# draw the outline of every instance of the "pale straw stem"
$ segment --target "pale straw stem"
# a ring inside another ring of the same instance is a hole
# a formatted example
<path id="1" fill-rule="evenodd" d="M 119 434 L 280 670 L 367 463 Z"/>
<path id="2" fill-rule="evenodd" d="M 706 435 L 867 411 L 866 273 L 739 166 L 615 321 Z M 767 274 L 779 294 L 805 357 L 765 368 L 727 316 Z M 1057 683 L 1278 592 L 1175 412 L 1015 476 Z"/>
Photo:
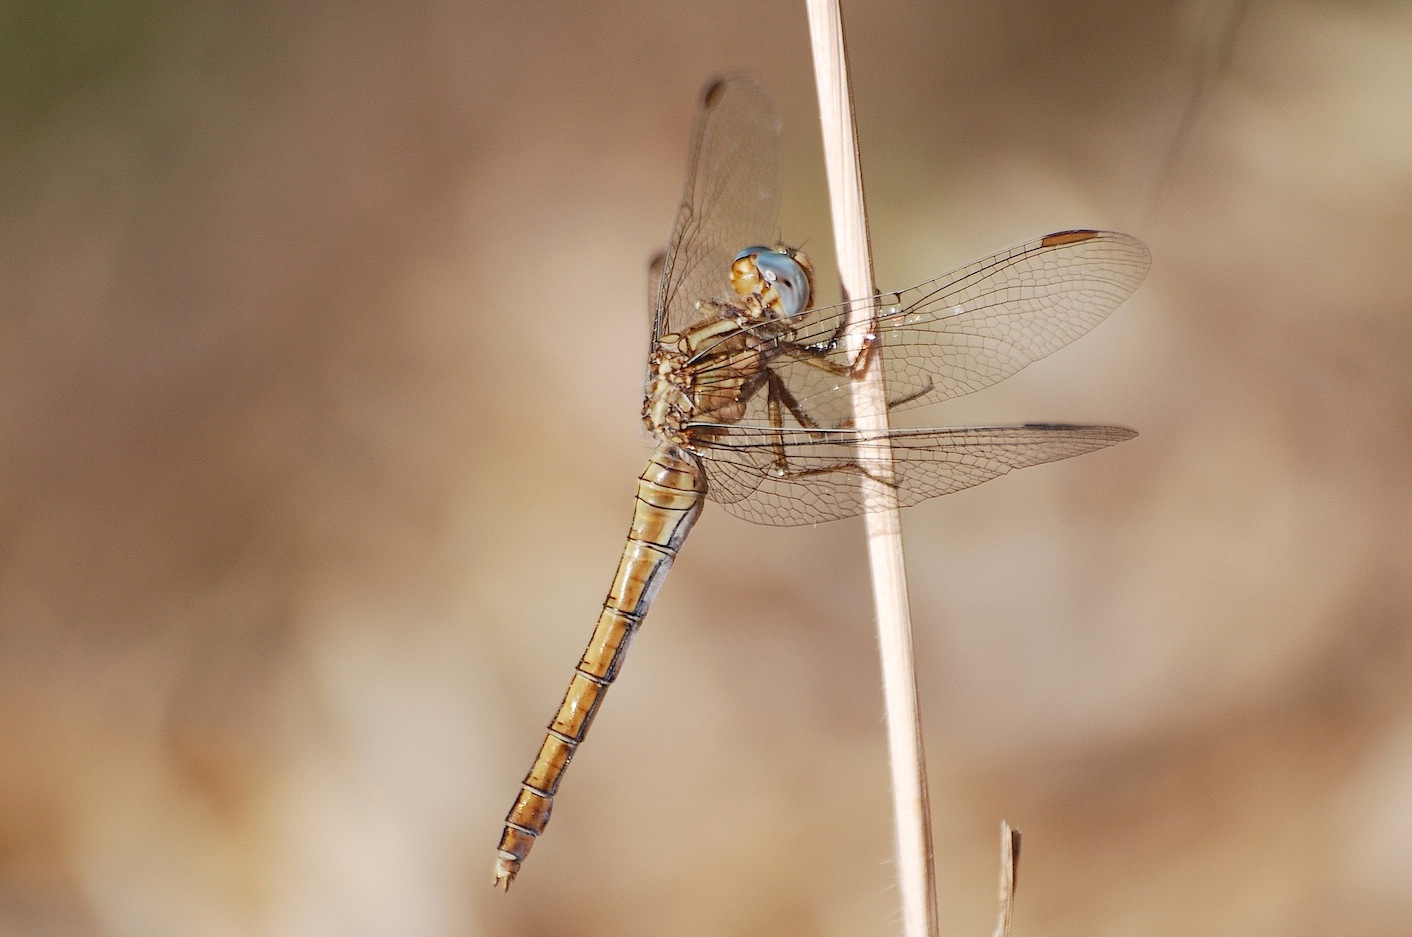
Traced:
<path id="1" fill-rule="evenodd" d="M 1007 821 L 1001 821 L 1001 865 L 999 879 L 999 910 L 997 922 L 992 937 L 1009 937 L 1011 930 L 1021 837 L 1020 831 L 1011 828 Z"/>
<path id="2" fill-rule="evenodd" d="M 898 507 L 893 489 L 880 480 L 893 478 L 890 446 L 886 443 L 887 404 L 878 357 L 853 386 L 855 426 L 870 442 L 859 447 L 857 458 L 865 473 L 862 481 L 881 661 L 893 792 L 898 874 L 905 937 L 938 937 L 938 929 L 931 828 Z M 855 357 L 863 349 L 873 317 L 876 295 L 841 16 L 837 0 L 806 0 L 809 19 L 839 271 L 845 299 L 853 302 L 847 341 Z"/>

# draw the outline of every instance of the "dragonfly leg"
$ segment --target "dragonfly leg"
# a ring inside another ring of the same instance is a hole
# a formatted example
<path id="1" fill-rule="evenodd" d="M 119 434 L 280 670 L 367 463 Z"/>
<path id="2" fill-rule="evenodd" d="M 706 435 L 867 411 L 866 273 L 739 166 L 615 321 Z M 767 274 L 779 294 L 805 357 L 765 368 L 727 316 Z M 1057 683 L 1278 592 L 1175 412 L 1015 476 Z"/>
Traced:
<path id="1" fill-rule="evenodd" d="M 769 388 L 770 418 L 772 425 L 779 429 L 783 429 L 782 414 L 779 409 L 781 404 L 788 410 L 802 428 L 809 430 L 820 430 L 820 426 L 801 405 L 780 377 L 772 371 L 769 371 Z"/>
<path id="2" fill-rule="evenodd" d="M 800 426 L 808 430 L 818 430 L 819 426 L 801 406 L 780 377 L 772 371 L 765 370 L 768 377 L 767 388 L 767 417 L 771 425 L 775 430 L 775 438 L 772 447 L 774 454 L 774 469 L 777 476 L 786 477 L 790 471 L 783 441 L 783 409 L 787 409 Z"/>
<path id="3" fill-rule="evenodd" d="M 804 345 L 786 342 L 781 344 L 781 353 L 799 362 L 837 376 L 853 376 L 854 364 L 834 362 L 827 357 L 834 347 L 830 344 L 820 346 Z"/>
<path id="4" fill-rule="evenodd" d="M 840 364 L 829 360 L 828 356 L 836 352 L 849 324 L 845 316 L 832 335 L 824 341 L 812 344 L 785 343 L 783 350 L 802 362 L 819 368 L 833 374 L 858 378 L 865 375 L 875 356 L 877 345 L 877 316 L 875 312 L 861 347 L 850 363 Z"/>
<path id="5" fill-rule="evenodd" d="M 771 446 L 773 453 L 774 470 L 777 475 L 788 471 L 787 457 L 785 452 L 782 433 L 783 429 L 782 396 L 787 393 L 778 377 L 769 372 L 766 408 L 768 421 L 775 431 Z"/>
<path id="6" fill-rule="evenodd" d="M 799 479 L 838 472 L 855 473 L 893 487 L 892 481 L 874 475 L 854 460 L 841 461 L 832 465 L 804 470 L 795 470 L 790 468 L 783 436 L 783 410 L 787 409 L 805 430 L 821 430 L 819 426 L 799 404 L 781 378 L 770 371 L 767 394 L 767 417 L 776 431 L 775 439 L 771 447 L 773 451 L 773 473 L 775 477 L 785 479 Z"/>
<path id="7" fill-rule="evenodd" d="M 849 372 L 850 378 L 859 379 L 865 375 L 875 357 L 877 342 L 875 329 L 870 329 L 866 336 Z"/>
<path id="8" fill-rule="evenodd" d="M 837 347 L 837 340 L 832 338 L 827 342 L 815 345 L 806 345 L 786 342 L 782 344 L 781 351 L 799 362 L 837 376 L 846 376 L 857 379 L 865 375 L 876 355 L 877 343 L 877 332 L 871 329 L 865 339 L 862 347 L 851 362 L 843 363 L 835 362 L 828 357 Z"/>
<path id="9" fill-rule="evenodd" d="M 875 357 L 878 348 L 876 334 L 870 333 L 863 348 L 851 364 L 839 363 L 830 360 L 827 356 L 832 345 L 828 343 L 821 345 L 804 345 L 785 342 L 782 346 L 782 353 L 799 362 L 837 376 L 845 376 L 856 379 L 864 375 Z M 926 396 L 935 390 L 935 382 L 929 379 L 915 391 L 887 400 L 888 409 L 902 406 Z M 836 428 L 845 428 L 852 425 L 849 421 Z M 801 419 L 801 425 L 810 426 Z"/>
<path id="10" fill-rule="evenodd" d="M 754 397 L 765 384 L 770 375 L 768 369 L 761 368 L 743 378 L 734 390 L 724 388 L 719 392 L 706 392 L 701 394 L 698 402 L 707 404 L 697 411 L 696 418 L 704 420 L 717 420 L 723 422 L 736 422 L 744 415 L 746 405 Z"/>

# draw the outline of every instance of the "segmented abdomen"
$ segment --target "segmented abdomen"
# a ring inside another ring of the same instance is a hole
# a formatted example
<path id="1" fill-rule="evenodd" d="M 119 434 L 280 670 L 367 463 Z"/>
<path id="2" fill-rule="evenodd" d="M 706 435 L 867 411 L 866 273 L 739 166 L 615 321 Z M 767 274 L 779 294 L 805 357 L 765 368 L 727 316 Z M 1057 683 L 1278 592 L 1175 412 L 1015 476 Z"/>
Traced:
<path id="1" fill-rule="evenodd" d="M 545 740 L 506 819 L 495 866 L 495 885 L 508 888 L 537 837 L 547 826 L 555 793 L 577 746 L 582 742 L 610 684 L 616 678 L 632 638 L 650 606 L 681 545 L 700 512 L 705 498 L 704 475 L 695 457 L 665 445 L 654 452 L 638 483 L 635 511 L 622 558 L 589 643 L 571 679 L 563 701 L 546 734 Z"/>

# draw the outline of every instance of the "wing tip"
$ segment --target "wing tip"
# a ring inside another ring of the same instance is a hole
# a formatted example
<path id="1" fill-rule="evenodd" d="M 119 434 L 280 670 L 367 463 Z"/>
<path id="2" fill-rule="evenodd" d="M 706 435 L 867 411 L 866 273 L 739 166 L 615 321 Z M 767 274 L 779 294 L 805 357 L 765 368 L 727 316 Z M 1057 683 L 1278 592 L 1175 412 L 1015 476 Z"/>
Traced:
<path id="1" fill-rule="evenodd" d="M 776 135 L 781 131 L 780 119 L 767 87 L 756 75 L 743 70 L 718 72 L 703 84 L 700 96 L 701 111 L 708 114 L 724 105 L 732 90 L 737 89 L 748 97 L 752 96 L 760 100 L 759 109 L 769 112 L 768 129 Z"/>
<path id="2" fill-rule="evenodd" d="M 734 76 L 725 74 L 711 77 L 703 87 L 700 100 L 701 107 L 709 109 L 717 105 L 724 94 L 729 83 Z"/>
<path id="3" fill-rule="evenodd" d="M 702 108 L 710 110 L 719 105 L 732 86 L 746 86 L 761 92 L 765 91 L 763 83 L 751 73 L 743 71 L 726 71 L 710 76 L 702 87 L 700 100 Z"/>
<path id="4" fill-rule="evenodd" d="M 1144 278 L 1151 265 L 1151 251 L 1140 239 L 1121 232 L 1093 229 L 1070 229 L 1049 234 L 1041 238 L 1038 243 L 1040 248 L 1054 248 L 1100 239 L 1115 244 L 1125 245 L 1134 255 L 1130 260 L 1133 266 L 1140 268 Z"/>
<path id="5" fill-rule="evenodd" d="M 1100 236 L 1106 232 L 1090 229 L 1073 229 L 1053 233 L 1042 237 L 1040 247 L 1053 247 L 1086 241 Z"/>
<path id="6" fill-rule="evenodd" d="M 1106 445 L 1112 445 L 1132 439 L 1139 435 L 1138 431 L 1127 427 L 1081 424 L 1055 423 L 1025 423 L 1023 429 L 1076 432 L 1081 431 L 1087 436 Z"/>

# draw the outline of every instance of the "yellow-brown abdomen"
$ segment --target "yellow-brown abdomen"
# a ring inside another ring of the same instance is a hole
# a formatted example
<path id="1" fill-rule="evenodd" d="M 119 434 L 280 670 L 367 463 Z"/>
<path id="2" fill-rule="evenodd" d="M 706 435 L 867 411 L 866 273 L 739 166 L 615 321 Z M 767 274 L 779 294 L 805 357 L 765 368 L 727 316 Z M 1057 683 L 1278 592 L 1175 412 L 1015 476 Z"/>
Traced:
<path id="1" fill-rule="evenodd" d="M 693 456 L 665 445 L 655 451 L 639 479 L 634 514 L 624 551 L 592 636 L 534 762 L 507 817 L 495 864 L 495 885 L 508 888 L 537 837 L 547 825 L 562 774 L 588 730 L 608 688 L 617 675 L 632 638 L 650 606 L 683 540 L 699 515 L 705 496 L 704 474 Z"/>

